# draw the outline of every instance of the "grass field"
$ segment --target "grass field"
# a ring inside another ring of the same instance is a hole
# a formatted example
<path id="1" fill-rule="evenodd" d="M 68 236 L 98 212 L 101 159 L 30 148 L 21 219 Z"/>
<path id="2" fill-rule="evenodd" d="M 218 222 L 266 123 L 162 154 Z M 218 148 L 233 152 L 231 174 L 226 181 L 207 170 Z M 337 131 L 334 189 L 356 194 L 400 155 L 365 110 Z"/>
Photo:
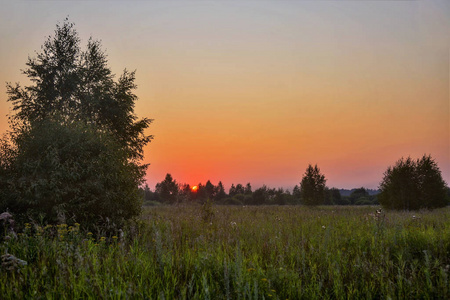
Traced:
<path id="1" fill-rule="evenodd" d="M 239 207 L 167 206 L 145 209 L 141 223 L 125 230 L 122 236 L 103 236 L 84 232 L 77 226 L 41 227 L 31 224 L 19 236 L 4 239 L 0 246 L 3 260 L 0 276 L 0 295 L 5 299 L 26 298 L 30 299 L 93 298 L 126 299 L 376 299 L 450 299 L 450 207 L 433 211 L 376 213 L 377 207 L 324 207 L 310 208 L 302 206 Z"/>

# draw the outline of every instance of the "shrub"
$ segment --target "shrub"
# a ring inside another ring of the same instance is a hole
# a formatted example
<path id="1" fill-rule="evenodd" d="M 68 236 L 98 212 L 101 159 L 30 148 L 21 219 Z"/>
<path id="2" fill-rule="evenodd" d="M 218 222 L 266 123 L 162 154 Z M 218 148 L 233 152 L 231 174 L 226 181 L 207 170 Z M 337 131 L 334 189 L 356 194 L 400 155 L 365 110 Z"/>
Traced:
<path id="1" fill-rule="evenodd" d="M 138 190 L 144 168 L 128 162 L 126 152 L 107 134 L 101 133 L 82 123 L 74 123 L 70 125 L 62 125 L 58 122 L 44 121 L 20 136 L 15 142 L 17 146 L 15 155 L 3 164 L 9 166 L 4 172 L 0 180 L 7 189 L 3 190 L 3 196 L 0 202 L 0 211 L 7 209 L 14 214 L 15 218 L 25 220 L 30 219 L 46 223 L 72 223 L 77 222 L 89 227 L 113 223 L 118 226 L 122 225 L 124 221 L 138 215 L 141 209 L 142 197 Z"/>
<path id="2" fill-rule="evenodd" d="M 243 205 L 243 202 L 242 202 L 235 197 L 226 197 L 228 198 L 224 198 L 221 202 L 222 204 L 227 205 Z"/>

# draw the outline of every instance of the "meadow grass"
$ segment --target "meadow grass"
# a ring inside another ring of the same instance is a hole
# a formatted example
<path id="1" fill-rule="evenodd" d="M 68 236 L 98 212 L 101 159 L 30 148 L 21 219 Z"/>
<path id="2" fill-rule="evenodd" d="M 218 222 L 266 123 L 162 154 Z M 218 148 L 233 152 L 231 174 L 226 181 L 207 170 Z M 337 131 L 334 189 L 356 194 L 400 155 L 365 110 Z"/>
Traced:
<path id="1" fill-rule="evenodd" d="M 273 206 L 257 207 L 215 206 L 208 208 L 197 206 L 166 206 L 145 209 L 141 222 L 125 230 L 123 236 L 97 236 L 80 230 L 79 226 L 40 227 L 31 224 L 18 236 L 3 240 L 0 246 L 1 254 L 8 253 L 28 263 L 24 265 L 3 262 L 0 278 L 0 295 L 6 299 L 18 298 L 39 299 L 55 298 L 162 299 L 438 299 L 450 299 L 450 207 L 433 211 L 376 213 L 377 207 L 335 207 Z"/>

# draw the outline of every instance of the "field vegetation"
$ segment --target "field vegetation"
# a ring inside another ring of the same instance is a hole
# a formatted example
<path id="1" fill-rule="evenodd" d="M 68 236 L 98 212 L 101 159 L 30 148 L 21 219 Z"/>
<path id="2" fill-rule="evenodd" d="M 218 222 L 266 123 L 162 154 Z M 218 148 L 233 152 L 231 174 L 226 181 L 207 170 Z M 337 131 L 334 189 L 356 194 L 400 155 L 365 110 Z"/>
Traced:
<path id="1" fill-rule="evenodd" d="M 141 220 L 113 236 L 106 236 L 99 232 L 84 232 L 82 224 L 49 226 L 42 227 L 37 224 L 29 224 L 17 235 L 6 232 L 0 245 L 2 256 L 0 279 L 0 294 L 5 298 L 40 299 L 44 298 L 177 299 L 387 299 L 448 299 L 450 295 L 450 211 L 449 207 L 430 211 L 402 212 L 395 211 L 383 212 L 372 206 L 322 206 L 316 207 L 294 206 L 213 206 L 208 203 L 202 206 L 166 206 L 146 208 Z"/>

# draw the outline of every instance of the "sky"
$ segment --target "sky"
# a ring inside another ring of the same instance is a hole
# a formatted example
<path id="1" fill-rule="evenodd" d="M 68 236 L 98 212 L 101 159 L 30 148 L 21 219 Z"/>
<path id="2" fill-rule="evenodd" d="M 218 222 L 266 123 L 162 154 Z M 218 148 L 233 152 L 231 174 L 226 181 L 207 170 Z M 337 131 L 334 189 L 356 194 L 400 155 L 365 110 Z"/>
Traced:
<path id="1" fill-rule="evenodd" d="M 300 182 L 308 164 L 317 164 L 325 176 L 329 187 L 348 188 L 360 187 L 377 188 L 386 169 L 402 157 L 418 158 L 429 153 L 438 163 L 445 181 L 450 184 L 450 1 L 138 1 L 4 1 L 0 2 L 0 132 L 6 132 L 11 105 L 7 101 L 6 82 L 27 84 L 27 79 L 21 72 L 29 56 L 34 57 L 48 36 L 53 34 L 56 24 L 68 17 L 75 25 L 84 46 L 90 37 L 101 40 L 113 72 L 119 76 L 125 68 L 136 71 L 138 100 L 135 109 L 137 116 L 155 119 L 146 133 L 154 135 L 154 140 L 145 148 L 144 163 L 150 163 L 146 178 L 151 189 L 169 173 L 179 182 L 192 184 L 222 181 L 227 189 L 233 184 L 250 182 L 253 187 L 262 186 L 291 188 Z"/>

